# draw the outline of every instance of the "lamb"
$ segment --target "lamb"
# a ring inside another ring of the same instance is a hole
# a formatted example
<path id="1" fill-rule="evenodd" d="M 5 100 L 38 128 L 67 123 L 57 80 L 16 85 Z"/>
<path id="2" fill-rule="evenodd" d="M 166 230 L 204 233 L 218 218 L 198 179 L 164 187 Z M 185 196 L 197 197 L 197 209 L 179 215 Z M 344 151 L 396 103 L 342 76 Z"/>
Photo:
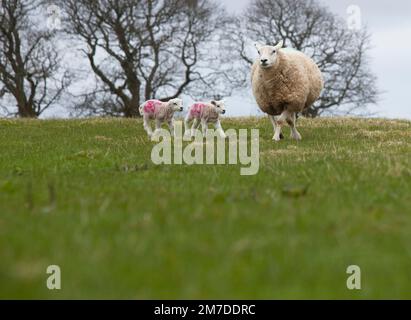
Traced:
<path id="1" fill-rule="evenodd" d="M 202 133 L 204 137 L 207 135 L 208 125 L 209 123 L 213 123 L 217 131 L 221 138 L 226 138 L 225 132 L 222 128 L 219 117 L 220 117 L 220 114 L 225 114 L 225 106 L 223 100 L 217 101 L 214 100 L 209 103 L 198 102 L 192 105 L 189 109 L 187 114 L 185 118 L 185 136 L 188 137 L 188 136 L 195 137 L 195 131 L 201 123 L 202 127 Z M 191 121 L 193 121 L 191 132 L 189 126 Z"/>
<path id="2" fill-rule="evenodd" d="M 283 43 L 281 40 L 276 46 L 262 45 L 255 44 L 260 58 L 256 60 L 252 67 L 252 87 L 254 96 L 259 107 L 264 113 L 267 113 L 274 127 L 274 135 L 273 140 L 278 141 L 282 139 L 281 129 L 285 122 L 291 127 L 291 137 L 297 140 L 301 140 L 301 136 L 296 127 L 296 114 L 310 107 L 319 97 L 322 91 L 324 84 L 321 71 L 313 60 L 299 51 L 283 48 Z"/>
<path id="3" fill-rule="evenodd" d="M 179 111 L 183 111 L 183 104 L 181 99 L 172 99 L 167 102 L 163 102 L 158 100 L 149 100 L 140 105 L 139 110 L 140 113 L 143 117 L 144 127 L 149 137 L 155 136 L 156 131 L 160 129 L 162 124 L 167 121 L 171 134 L 174 135 L 174 121 L 173 117 L 175 112 Z M 150 120 L 155 120 L 156 124 L 156 129 L 154 133 L 153 132 L 150 124 Z"/>

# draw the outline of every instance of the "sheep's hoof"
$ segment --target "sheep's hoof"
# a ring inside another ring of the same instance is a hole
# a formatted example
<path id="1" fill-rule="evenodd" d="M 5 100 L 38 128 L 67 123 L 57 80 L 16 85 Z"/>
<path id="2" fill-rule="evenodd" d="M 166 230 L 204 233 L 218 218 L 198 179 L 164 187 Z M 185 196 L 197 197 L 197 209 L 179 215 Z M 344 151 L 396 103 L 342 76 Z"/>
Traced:
<path id="1" fill-rule="evenodd" d="M 282 141 L 280 140 L 284 139 L 284 136 L 282 132 L 281 131 L 279 135 L 278 135 L 275 133 L 273 137 L 273 140 L 278 141 Z"/>
<path id="2" fill-rule="evenodd" d="M 292 138 L 297 141 L 303 140 L 302 139 L 301 135 L 297 132 L 296 133 L 292 133 L 291 135 L 291 139 Z"/>

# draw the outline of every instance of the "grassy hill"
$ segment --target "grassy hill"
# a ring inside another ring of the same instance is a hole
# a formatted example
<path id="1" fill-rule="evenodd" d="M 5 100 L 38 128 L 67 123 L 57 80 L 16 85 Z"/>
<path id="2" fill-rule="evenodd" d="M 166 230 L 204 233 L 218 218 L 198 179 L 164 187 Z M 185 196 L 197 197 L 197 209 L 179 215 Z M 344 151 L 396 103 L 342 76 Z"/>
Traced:
<path id="1" fill-rule="evenodd" d="M 265 117 L 223 120 L 223 128 L 260 128 L 260 170 L 256 176 L 240 176 L 240 165 L 199 166 L 177 165 L 156 166 L 149 160 L 153 143 L 147 139 L 140 120 L 110 119 L 70 120 L 0 120 L 0 298 L 327 298 L 411 298 L 411 123 L 406 121 L 350 119 L 299 119 L 299 128 L 304 140 L 296 143 L 288 138 L 280 143 L 273 143 L 271 125 Z M 53 264 L 59 265 L 62 273 L 62 290 L 53 292 L 46 288 L 46 267 Z M 346 286 L 348 265 L 359 265 L 362 273 L 362 290 L 350 291 Z"/>

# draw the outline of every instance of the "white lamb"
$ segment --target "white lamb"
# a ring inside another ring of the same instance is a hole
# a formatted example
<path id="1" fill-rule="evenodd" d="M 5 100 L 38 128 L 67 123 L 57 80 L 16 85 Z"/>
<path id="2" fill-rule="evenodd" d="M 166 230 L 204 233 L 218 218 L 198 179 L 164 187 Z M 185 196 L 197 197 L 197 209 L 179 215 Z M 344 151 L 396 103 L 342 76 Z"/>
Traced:
<path id="1" fill-rule="evenodd" d="M 174 113 L 179 111 L 183 111 L 182 99 L 172 99 L 167 102 L 163 102 L 158 100 L 149 100 L 140 105 L 139 110 L 140 114 L 143 116 L 144 124 L 144 128 L 150 138 L 160 129 L 162 124 L 166 122 L 168 123 L 171 134 L 174 135 Z M 150 124 L 150 120 L 155 120 L 155 128 L 154 134 Z"/>
<path id="2" fill-rule="evenodd" d="M 204 137 L 207 135 L 208 125 L 209 123 L 213 123 L 215 127 L 221 138 L 227 138 L 219 120 L 220 114 L 225 114 L 225 107 L 223 101 L 211 101 L 210 103 L 206 103 L 198 102 L 192 105 L 189 109 L 187 114 L 185 118 L 185 135 L 186 137 L 190 136 L 194 138 L 196 129 L 198 128 L 201 123 L 202 126 L 202 133 Z M 191 132 L 189 126 L 191 121 L 193 121 Z"/>

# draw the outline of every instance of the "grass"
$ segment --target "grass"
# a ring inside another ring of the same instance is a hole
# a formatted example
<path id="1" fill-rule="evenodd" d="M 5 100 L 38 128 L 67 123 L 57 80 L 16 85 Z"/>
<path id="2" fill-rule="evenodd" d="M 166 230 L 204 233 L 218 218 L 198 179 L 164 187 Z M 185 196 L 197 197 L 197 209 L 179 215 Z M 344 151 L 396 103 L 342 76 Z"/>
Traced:
<path id="1" fill-rule="evenodd" d="M 266 118 L 225 119 L 224 128 L 260 128 L 260 170 L 256 176 L 240 176 L 240 165 L 199 166 L 177 165 L 156 166 L 149 160 L 153 143 L 146 138 L 140 120 L 110 119 L 64 120 L 0 120 L 0 298 L 126 298 L 135 299 L 158 298 L 228 298 L 232 299 L 321 298 L 411 298 L 411 122 L 347 118 L 299 120 L 299 128 L 304 140 L 298 143 L 287 138 L 279 143 L 273 143 L 271 125 Z M 62 273 L 62 289 L 51 291 L 46 288 L 46 267 L 53 264 L 59 265 Z M 346 268 L 350 265 L 361 266 L 362 290 L 348 290 Z M 289 194 L 289 185 L 293 188 L 308 188 L 306 193 Z"/>

